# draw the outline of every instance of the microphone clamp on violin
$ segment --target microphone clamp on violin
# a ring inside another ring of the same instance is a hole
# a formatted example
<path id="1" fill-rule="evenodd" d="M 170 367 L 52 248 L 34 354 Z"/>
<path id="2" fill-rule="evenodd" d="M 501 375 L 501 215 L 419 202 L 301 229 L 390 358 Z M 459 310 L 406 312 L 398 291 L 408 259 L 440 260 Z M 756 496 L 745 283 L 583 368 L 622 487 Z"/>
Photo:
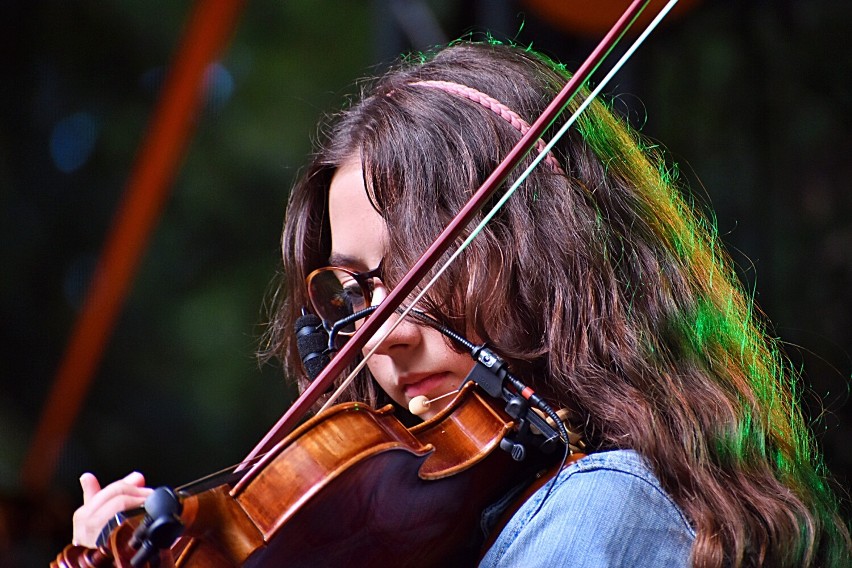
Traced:
<path id="1" fill-rule="evenodd" d="M 142 523 L 138 526 L 129 542 L 131 548 L 137 550 L 130 562 L 133 568 L 143 567 L 146 563 L 158 564 L 157 559 L 160 551 L 171 547 L 183 531 L 184 527 L 180 519 L 182 505 L 174 491 L 167 487 L 158 487 L 146 500 L 144 506 L 146 514 Z"/>
<path id="2" fill-rule="evenodd" d="M 507 403 L 505 409 L 508 415 L 517 421 L 517 429 L 503 438 L 500 443 L 500 448 L 507 452 L 517 461 L 521 461 L 525 458 L 528 445 L 532 444 L 544 453 L 551 453 L 562 443 L 567 449 L 569 445 L 569 436 L 562 421 L 550 405 L 508 371 L 505 361 L 484 345 L 473 347 L 470 352 L 476 363 L 463 382 L 472 381 L 494 398 L 501 398 Z M 553 425 L 531 409 L 536 408 L 553 421 Z"/>

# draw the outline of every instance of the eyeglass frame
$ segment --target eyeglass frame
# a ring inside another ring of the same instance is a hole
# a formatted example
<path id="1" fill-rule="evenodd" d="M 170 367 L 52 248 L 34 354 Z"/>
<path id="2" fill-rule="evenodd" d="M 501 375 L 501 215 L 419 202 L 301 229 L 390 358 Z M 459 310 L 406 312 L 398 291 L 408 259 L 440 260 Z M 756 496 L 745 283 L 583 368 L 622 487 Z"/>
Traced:
<path id="1" fill-rule="evenodd" d="M 333 265 L 321 267 L 314 270 L 306 277 L 305 282 L 309 300 L 314 310 L 319 317 L 324 320 L 326 327 L 334 326 L 337 322 L 327 321 L 317 306 L 319 302 L 315 301 L 314 296 L 311 291 L 311 282 L 315 276 L 321 273 L 332 271 L 340 271 L 350 276 L 360 288 L 365 302 L 365 308 L 361 310 L 355 311 L 349 316 L 362 312 L 371 306 L 375 285 L 370 282 L 375 278 L 382 279 L 384 259 L 382 259 L 377 267 L 366 271 L 358 272 L 349 268 Z M 354 335 L 354 331 L 346 331 L 341 329 L 337 331 L 340 335 L 349 336 Z"/>

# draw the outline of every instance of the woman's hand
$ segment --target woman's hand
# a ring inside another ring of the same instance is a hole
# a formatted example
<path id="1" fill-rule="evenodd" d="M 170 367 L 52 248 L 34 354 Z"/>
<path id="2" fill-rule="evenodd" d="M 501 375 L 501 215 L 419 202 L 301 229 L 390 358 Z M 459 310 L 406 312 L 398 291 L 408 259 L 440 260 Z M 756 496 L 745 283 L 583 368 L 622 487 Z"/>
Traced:
<path id="1" fill-rule="evenodd" d="M 151 488 L 144 487 L 145 483 L 144 477 L 141 473 L 133 472 L 124 478 L 114 482 L 102 489 L 96 477 L 90 473 L 84 473 L 79 480 L 83 491 L 83 505 L 74 512 L 73 519 L 73 544 L 90 548 L 96 548 L 96 540 L 101 531 L 106 524 L 115 514 L 141 505 L 152 492 Z"/>

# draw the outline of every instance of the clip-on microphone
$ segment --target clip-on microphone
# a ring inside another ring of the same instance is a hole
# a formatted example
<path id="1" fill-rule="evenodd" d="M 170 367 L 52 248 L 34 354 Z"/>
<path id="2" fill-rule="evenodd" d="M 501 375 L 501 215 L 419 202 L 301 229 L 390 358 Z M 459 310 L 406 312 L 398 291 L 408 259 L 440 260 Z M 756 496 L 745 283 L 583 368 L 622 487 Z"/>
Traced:
<path id="1" fill-rule="evenodd" d="M 315 380 L 320 373 L 330 361 L 330 353 L 327 348 L 330 340 L 329 335 L 319 317 L 303 309 L 301 315 L 294 324 L 297 346 L 304 368 L 310 380 Z"/>
<path id="2" fill-rule="evenodd" d="M 306 308 L 302 308 L 302 314 L 296 321 L 294 326 L 297 342 L 297 347 L 304 367 L 309 379 L 313 382 L 329 363 L 332 354 L 338 350 L 335 344 L 337 337 L 343 328 L 358 320 L 366 317 L 375 311 L 377 307 L 371 306 L 350 315 L 331 324 L 322 320 L 315 314 L 308 312 Z"/>
<path id="3" fill-rule="evenodd" d="M 500 443 L 500 447 L 509 453 L 517 461 L 524 460 L 527 444 L 533 444 L 545 453 L 551 453 L 562 442 L 565 448 L 569 448 L 569 435 L 561 419 L 548 403 L 508 371 L 506 363 L 483 344 L 478 346 L 423 312 L 411 311 L 413 315 L 440 332 L 466 349 L 476 363 L 458 388 L 472 380 L 492 397 L 506 401 L 505 411 L 518 422 L 517 430 L 511 435 L 505 436 Z M 537 408 L 554 422 L 554 426 L 550 424 L 540 415 L 531 411 L 531 407 Z M 534 432 L 531 427 L 539 432 Z"/>

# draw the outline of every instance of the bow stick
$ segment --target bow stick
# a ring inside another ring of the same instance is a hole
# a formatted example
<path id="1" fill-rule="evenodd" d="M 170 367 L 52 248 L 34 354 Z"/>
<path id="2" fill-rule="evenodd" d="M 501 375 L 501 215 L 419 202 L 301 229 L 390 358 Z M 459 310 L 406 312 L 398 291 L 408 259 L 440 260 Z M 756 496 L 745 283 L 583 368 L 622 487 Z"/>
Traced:
<path id="1" fill-rule="evenodd" d="M 249 454 L 244 463 L 256 463 L 256 467 L 262 467 L 263 459 L 257 464 L 256 459 L 267 452 L 294 428 L 308 410 L 328 388 L 331 383 L 354 359 L 369 339 L 396 310 L 433 267 L 450 246 L 461 234 L 488 200 L 541 137 L 543 133 L 563 110 L 634 22 L 650 0 L 634 0 L 627 9 L 550 104 L 460 211 L 378 307 L 365 321 L 332 360 Z M 661 13 L 668 11 L 672 2 Z M 656 24 L 658 17 L 649 28 Z"/>
<path id="2" fill-rule="evenodd" d="M 553 147 L 562 137 L 597 96 L 641 44 L 679 0 L 670 0 L 593 90 L 589 94 L 548 143 L 543 146 L 535 158 L 474 229 L 413 299 L 408 306 L 401 310 L 397 319 L 375 342 L 374 346 L 364 356 L 360 362 L 329 398 L 320 410 L 320 413 L 330 407 L 354 379 L 381 345 L 428 292 L 446 270 L 484 228 L 538 165 L 543 160 L 548 156 Z"/>

